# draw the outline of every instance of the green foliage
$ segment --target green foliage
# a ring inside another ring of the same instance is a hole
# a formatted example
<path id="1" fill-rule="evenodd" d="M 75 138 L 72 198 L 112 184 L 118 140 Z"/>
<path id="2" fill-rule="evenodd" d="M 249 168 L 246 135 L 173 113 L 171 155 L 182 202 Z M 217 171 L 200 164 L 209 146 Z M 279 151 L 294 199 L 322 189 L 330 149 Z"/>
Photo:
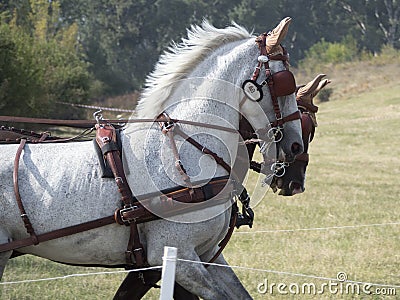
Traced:
<path id="1" fill-rule="evenodd" d="M 3 21 L 0 27 L 0 113 L 5 114 L 31 116 L 46 116 L 69 118 L 78 117 L 77 115 L 69 115 L 69 110 L 65 107 L 60 108 L 56 101 L 73 102 L 82 102 L 87 100 L 91 82 L 91 77 L 87 70 L 88 65 L 82 59 L 77 42 L 77 35 L 78 29 L 76 25 L 64 26 L 56 30 L 59 14 L 57 1 L 31 0 L 32 9 L 29 14 L 30 23 L 32 27 L 28 27 L 18 24 L 18 13 L 14 14 L 11 20 L 7 23 Z"/>
<path id="2" fill-rule="evenodd" d="M 327 102 L 329 101 L 331 96 L 333 92 L 333 89 L 331 88 L 324 88 L 319 92 L 317 97 L 320 102 Z"/>
<path id="3" fill-rule="evenodd" d="M 381 49 L 381 50 L 379 54 L 379 58 L 384 62 L 391 63 L 396 62 L 400 62 L 400 50 L 395 49 L 393 46 L 388 45 L 384 45 Z"/>
<path id="4" fill-rule="evenodd" d="M 327 42 L 323 39 L 319 42 L 312 46 L 306 53 L 306 60 L 314 60 L 321 63 L 341 63 L 354 60 L 357 56 L 358 52 L 357 46 L 355 40 L 348 38 L 339 43 L 335 42 L 331 43 Z"/>
<path id="5" fill-rule="evenodd" d="M 323 39 L 319 42 L 310 47 L 310 49 L 305 53 L 305 57 L 300 63 L 300 68 L 313 72 L 321 68 L 321 66 L 329 64 L 336 64 L 348 62 L 357 60 L 359 56 L 359 52 L 356 41 L 350 37 L 346 37 L 340 42 L 328 42 Z"/>
<path id="6" fill-rule="evenodd" d="M 300 61 L 308 60 L 310 65 L 318 63 L 336 63 L 351 60 L 358 56 L 369 58 L 378 53 L 383 45 L 389 45 L 394 49 L 400 48 L 400 7 L 397 0 L 331 0 L 327 1 L 305 0 L 221 0 L 212 2 L 200 0 L 110 0 L 87 1 L 75 0 L 2 0 L 0 4 L 0 12 L 3 12 L 2 23 L 13 24 L 32 38 L 60 43 L 67 38 L 65 34 L 59 34 L 72 26 L 78 26 L 69 35 L 71 43 L 75 43 L 71 52 L 85 55 L 79 59 L 89 64 L 81 68 L 88 69 L 96 81 L 89 89 L 97 95 L 121 95 L 141 88 L 146 75 L 152 70 L 161 52 L 169 46 L 172 41 L 179 41 L 185 34 L 185 30 L 192 24 L 198 24 L 205 18 L 218 27 L 227 26 L 233 21 L 249 29 L 253 29 L 256 34 L 270 30 L 286 15 L 294 19 L 284 43 L 290 54 L 292 66 L 298 66 Z M 351 36 L 351 40 L 343 40 L 342 36 Z"/>

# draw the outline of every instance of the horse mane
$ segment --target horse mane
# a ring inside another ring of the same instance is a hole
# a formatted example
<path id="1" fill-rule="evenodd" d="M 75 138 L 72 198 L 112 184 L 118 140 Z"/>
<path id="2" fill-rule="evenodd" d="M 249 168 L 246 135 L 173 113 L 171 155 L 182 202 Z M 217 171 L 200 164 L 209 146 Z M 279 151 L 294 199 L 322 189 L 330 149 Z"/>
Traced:
<path id="1" fill-rule="evenodd" d="M 137 106 L 136 113 L 139 117 L 152 118 L 159 112 L 163 104 L 171 94 L 177 82 L 181 79 L 185 78 L 188 73 L 211 52 L 222 45 L 232 42 L 252 37 L 252 33 L 250 33 L 244 28 L 232 22 L 232 25 L 222 29 L 214 28 L 208 21 L 204 20 L 201 25 L 193 25 L 187 31 L 187 38 L 183 38 L 179 44 L 173 43 L 161 56 L 153 72 L 148 75 L 142 95 Z"/>

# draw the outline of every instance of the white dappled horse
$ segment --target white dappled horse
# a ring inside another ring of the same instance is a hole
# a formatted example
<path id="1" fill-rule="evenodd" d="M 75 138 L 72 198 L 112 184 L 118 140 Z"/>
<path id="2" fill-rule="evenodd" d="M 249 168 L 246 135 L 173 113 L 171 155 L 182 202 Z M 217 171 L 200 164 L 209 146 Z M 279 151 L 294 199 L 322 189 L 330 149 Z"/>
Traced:
<path id="1" fill-rule="evenodd" d="M 238 129 L 240 113 L 246 117 L 256 131 L 267 128 L 276 119 L 268 87 L 263 87 L 264 98 L 259 102 L 244 100 L 241 84 L 252 75 L 260 53 L 253 36 L 242 27 L 235 25 L 222 29 L 217 29 L 205 22 L 200 26 L 194 26 L 183 41 L 161 57 L 154 71 L 148 78 L 144 95 L 140 101 L 135 117 L 155 118 L 164 111 L 172 118 L 195 121 Z M 120 206 L 120 197 L 114 180 L 101 178 L 98 159 L 95 154 L 92 142 L 77 142 L 62 144 L 26 144 L 20 161 L 19 174 L 20 193 L 26 210 L 37 234 L 73 225 L 107 216 Z M 217 245 L 227 231 L 231 213 L 230 200 L 223 204 L 213 206 L 167 219 L 161 219 L 138 225 L 150 266 L 161 265 L 164 245 L 178 247 L 178 258 L 198 261 L 208 261 L 218 249 Z M 185 184 L 174 166 L 175 162 L 169 141 L 161 132 L 158 124 L 129 124 L 122 133 L 124 167 L 129 184 L 136 196 Z M 127 227 L 113 224 L 104 227 L 18 249 L 22 253 L 32 254 L 62 263 L 86 265 L 124 265 L 129 231 Z M 189 291 L 205 299 L 242 299 L 251 298 L 230 268 L 206 268 L 202 265 L 177 262 L 176 281 Z M 13 162 L 18 145 L 2 145 L 0 155 L 2 163 L 0 167 L 0 244 L 28 236 L 19 215 L 13 188 Z M 232 166 L 235 161 L 239 138 L 237 133 L 189 125 L 180 125 L 182 130 L 203 145 L 216 153 Z M 176 141 L 181 161 L 192 181 L 206 180 L 228 174 L 211 157 L 202 153 L 178 136 Z M 283 138 L 278 145 L 290 159 L 302 151 L 302 143 L 300 119 L 283 124 Z M 285 18 L 267 40 L 268 50 L 279 51 L 279 44 L 291 19 Z M 294 94 L 277 98 L 283 116 L 289 115 L 298 110 Z M 285 69 L 284 62 L 277 60 L 269 62 L 271 72 L 275 73 Z M 11 253 L 10 252 L 0 253 L 0 278 Z M 221 254 L 216 262 L 226 264 Z M 262 82 L 265 78 L 262 73 L 258 81 Z"/>

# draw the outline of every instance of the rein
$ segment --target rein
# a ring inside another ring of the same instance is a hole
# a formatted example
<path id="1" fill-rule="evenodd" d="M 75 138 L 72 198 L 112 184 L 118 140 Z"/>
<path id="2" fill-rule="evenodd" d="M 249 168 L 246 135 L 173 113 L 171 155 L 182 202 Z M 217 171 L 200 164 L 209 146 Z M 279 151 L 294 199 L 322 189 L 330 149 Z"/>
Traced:
<path id="1" fill-rule="evenodd" d="M 21 117 L 5 116 L 0 116 L 0 122 L 21 123 L 30 123 L 48 125 L 53 125 L 69 127 L 82 128 L 93 128 L 97 124 L 97 120 L 74 120 L 56 119 L 34 118 Z M 153 119 L 149 118 L 136 118 L 132 119 L 115 119 L 107 120 L 108 123 L 113 124 L 115 128 L 120 128 L 127 124 L 138 123 L 147 123 L 162 122 L 165 120 L 162 118 L 157 118 Z M 234 133 L 239 132 L 235 129 L 223 126 L 193 121 L 170 118 L 172 122 L 177 123 L 196 126 L 219 130 Z"/>

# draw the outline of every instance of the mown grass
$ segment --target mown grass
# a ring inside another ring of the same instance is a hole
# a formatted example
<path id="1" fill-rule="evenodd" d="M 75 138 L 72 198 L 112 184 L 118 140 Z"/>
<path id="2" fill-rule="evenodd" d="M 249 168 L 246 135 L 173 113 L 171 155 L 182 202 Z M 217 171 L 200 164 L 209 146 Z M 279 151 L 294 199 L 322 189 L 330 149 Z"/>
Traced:
<path id="1" fill-rule="evenodd" d="M 311 146 L 305 193 L 291 197 L 278 196 L 269 191 L 263 200 L 255 208 L 256 218 L 253 230 L 245 228 L 236 231 L 224 253 L 230 265 L 269 270 L 263 271 L 237 269 L 236 272 L 255 300 L 271 298 L 271 293 L 261 294 L 257 291 L 258 285 L 266 280 L 270 283 L 296 284 L 313 283 L 318 287 L 327 281 L 293 274 L 299 274 L 336 279 L 337 272 L 346 272 L 349 280 L 395 285 L 400 286 L 400 225 L 390 224 L 400 222 L 400 212 L 398 208 L 400 167 L 400 85 L 397 80 L 399 71 L 389 66 L 390 73 L 382 77 L 393 79 L 371 84 L 377 75 L 373 74 L 370 82 L 367 76 L 373 72 L 364 72 L 368 88 L 361 90 L 362 80 L 357 84 L 350 80 L 349 72 L 342 76 L 332 69 L 335 95 L 334 101 L 319 104 L 318 122 L 319 126 Z M 0 299 L 112 299 L 113 294 L 124 277 L 123 273 L 71 278 L 53 281 L 0 286 Z M 64 266 L 31 256 L 26 256 L 9 261 L 2 282 L 61 276 L 76 273 L 100 272 L 106 269 Z M 324 295 L 299 295 L 303 298 L 324 299 L 338 298 L 351 299 L 366 296 L 333 294 L 325 290 Z M 296 298 L 294 295 L 280 295 L 275 287 L 274 299 Z M 158 299 L 158 291 L 152 291 L 145 299 Z M 386 297 L 392 299 L 400 298 L 400 289 L 396 289 L 397 296 Z M 382 296 L 374 295 L 367 298 L 381 300 Z M 356 85 L 355 90 L 351 90 L 347 85 Z"/>
<path id="2" fill-rule="evenodd" d="M 311 144 L 310 163 L 308 170 L 306 192 L 291 198 L 284 198 L 270 194 L 256 207 L 256 223 L 252 233 L 235 234 L 226 254 L 231 264 L 278 271 L 331 278 L 336 278 L 337 272 L 346 272 L 349 280 L 386 284 L 400 285 L 400 255 L 399 248 L 400 244 L 399 225 L 364 226 L 359 225 L 398 223 L 400 219 L 400 210 L 398 209 L 400 164 L 400 85 L 391 87 L 379 88 L 368 93 L 342 101 L 335 101 L 321 104 L 318 116 L 319 124 L 315 139 Z M 237 271 L 255 299 L 265 299 L 269 295 L 257 293 L 257 284 L 266 279 L 271 282 L 288 284 L 310 282 L 320 285 L 326 281 L 296 276 L 286 276 L 260 272 Z M 345 228 L 281 232 L 273 230 L 292 229 L 324 228 L 343 227 Z M 330 298 L 334 296 L 326 292 L 324 295 L 316 295 L 315 299 Z M 263 230 L 272 230 L 266 233 L 255 233 Z M 396 295 L 400 295 L 399 288 Z M 346 294 L 339 297 L 346 298 Z"/>

